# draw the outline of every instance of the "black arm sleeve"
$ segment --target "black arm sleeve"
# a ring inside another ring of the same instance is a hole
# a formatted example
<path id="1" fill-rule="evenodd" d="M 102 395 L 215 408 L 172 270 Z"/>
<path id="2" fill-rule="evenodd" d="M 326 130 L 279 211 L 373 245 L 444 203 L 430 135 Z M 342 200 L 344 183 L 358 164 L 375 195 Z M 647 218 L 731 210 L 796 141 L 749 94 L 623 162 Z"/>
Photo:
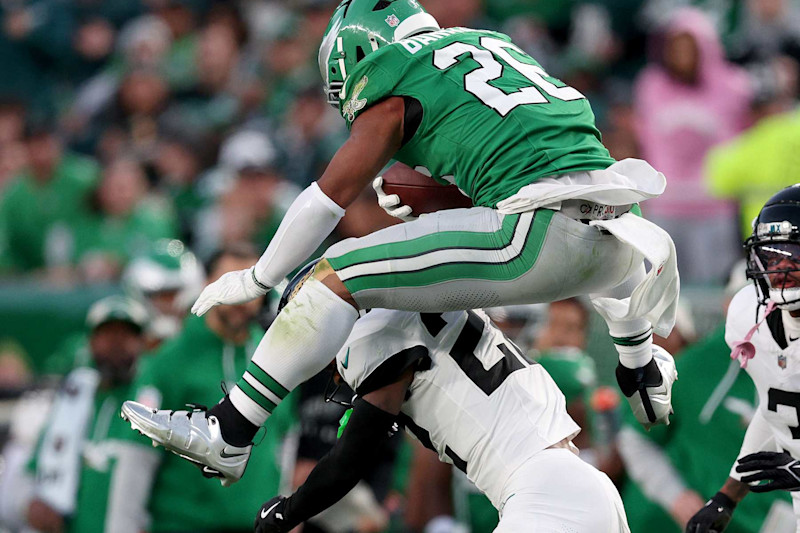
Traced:
<path id="1" fill-rule="evenodd" d="M 287 527 L 292 528 L 326 509 L 341 499 L 367 474 L 372 471 L 379 462 L 381 445 L 391 435 L 396 416 L 374 406 L 359 397 L 354 403 L 354 409 L 341 437 L 330 451 L 317 464 L 303 485 L 290 497 L 285 501 L 284 518 Z"/>

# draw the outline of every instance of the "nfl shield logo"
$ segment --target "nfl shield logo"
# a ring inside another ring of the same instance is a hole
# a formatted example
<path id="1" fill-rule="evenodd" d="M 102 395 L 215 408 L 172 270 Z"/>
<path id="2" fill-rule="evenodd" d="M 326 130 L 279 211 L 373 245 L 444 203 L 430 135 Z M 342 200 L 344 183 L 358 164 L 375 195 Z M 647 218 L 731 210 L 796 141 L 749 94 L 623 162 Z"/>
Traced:
<path id="1" fill-rule="evenodd" d="M 400 22 L 399 18 L 396 15 L 392 14 L 387 17 L 386 22 L 390 27 L 396 27 L 398 26 Z"/>
<path id="2" fill-rule="evenodd" d="M 786 356 L 783 354 L 779 354 L 778 357 L 778 365 L 781 369 L 785 369 L 786 368 L 787 360 Z"/>

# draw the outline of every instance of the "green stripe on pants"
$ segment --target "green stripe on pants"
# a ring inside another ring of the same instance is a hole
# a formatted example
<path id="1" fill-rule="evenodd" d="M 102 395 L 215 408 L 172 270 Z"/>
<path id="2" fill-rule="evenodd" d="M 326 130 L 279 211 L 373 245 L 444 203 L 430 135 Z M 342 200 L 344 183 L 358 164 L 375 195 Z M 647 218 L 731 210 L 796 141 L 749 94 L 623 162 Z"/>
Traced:
<path id="1" fill-rule="evenodd" d="M 512 260 L 504 263 L 471 262 L 467 261 L 442 264 L 415 271 L 365 275 L 343 281 L 350 294 L 367 289 L 381 289 L 397 287 L 420 287 L 456 279 L 476 279 L 498 281 L 509 281 L 521 276 L 532 268 L 537 259 L 545 238 L 554 210 L 538 210 L 521 252 Z M 484 241 L 486 237 L 493 234 L 483 234 L 476 232 L 448 232 L 470 234 L 474 237 L 468 242 L 473 245 L 477 240 Z M 509 232 L 503 240 L 508 244 L 513 237 L 513 230 L 507 228 L 505 219 L 502 227 Z M 447 247 L 438 242 L 432 243 L 432 247 L 427 251 L 433 251 Z M 390 253 L 394 251 L 391 244 L 378 245 Z M 519 215 L 512 216 L 515 223 Z M 467 249 L 476 247 L 462 246 Z M 338 270 L 333 261 L 330 263 Z M 358 249 L 352 253 L 363 251 Z"/>
<path id="2" fill-rule="evenodd" d="M 450 231 L 435 232 L 409 240 L 376 245 L 355 250 L 333 258 L 327 258 L 334 270 L 340 270 L 356 264 L 399 258 L 410 257 L 441 249 L 455 248 L 466 249 L 501 249 L 508 245 L 513 235 L 513 230 L 519 219 L 520 215 L 505 215 L 500 229 L 494 232 Z"/>

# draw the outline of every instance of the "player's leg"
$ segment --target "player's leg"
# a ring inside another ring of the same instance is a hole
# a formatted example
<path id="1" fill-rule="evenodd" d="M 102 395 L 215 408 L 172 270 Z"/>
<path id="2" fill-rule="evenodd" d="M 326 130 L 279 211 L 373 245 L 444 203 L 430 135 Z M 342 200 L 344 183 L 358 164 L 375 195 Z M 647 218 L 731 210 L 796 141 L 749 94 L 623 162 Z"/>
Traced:
<path id="1" fill-rule="evenodd" d="M 630 368 L 636 368 L 645 365 L 650 359 L 652 340 L 652 324 L 644 317 L 633 320 L 621 321 L 606 320 L 610 335 L 620 356 L 620 362 Z M 591 295 L 592 299 L 606 297 L 614 298 L 619 300 L 630 297 L 633 291 L 645 277 L 645 266 L 641 263 L 627 280 L 616 286 Z"/>
<path id="2" fill-rule="evenodd" d="M 313 280 L 304 285 L 271 326 L 256 351 L 247 372 L 230 393 L 231 404 L 251 422 L 249 430 L 253 434 L 289 390 L 326 366 L 343 344 L 358 315 L 346 302 L 353 301 L 360 308 L 384 308 L 434 312 L 556 300 L 618 284 L 628 276 L 637 257 L 629 248 L 599 230 L 550 210 L 504 216 L 488 207 L 445 211 L 424 216 L 416 221 L 387 228 L 362 238 L 347 240 L 330 247 L 314 275 L 324 281 Z M 222 422 L 225 435 L 227 421 Z"/>
<path id="3" fill-rule="evenodd" d="M 620 284 L 633 270 L 639 257 L 628 247 L 610 235 L 549 209 L 505 216 L 487 207 L 436 212 L 412 222 L 387 228 L 363 238 L 348 240 L 333 246 L 324 256 L 360 308 L 375 307 L 434 312 L 556 300 Z M 221 435 L 209 437 L 221 451 L 227 444 L 243 449 L 279 402 L 296 386 L 326 366 L 344 344 L 357 316 L 354 308 L 317 278 L 303 286 L 271 325 L 255 353 L 246 373 L 226 399 L 209 412 L 208 420 L 219 426 Z M 149 412 L 142 406 L 136 416 L 141 420 L 140 427 L 155 426 L 159 433 L 170 435 L 169 416 Z M 188 455 L 178 442 L 167 444 L 171 449 L 208 465 L 210 461 L 200 451 Z M 230 471 L 229 480 L 237 480 L 244 468 Z M 192 420 L 190 431 L 209 433 L 208 428 L 195 428 Z M 157 432 L 144 429 L 151 438 Z"/>
<path id="4" fill-rule="evenodd" d="M 584 462 L 569 450 L 557 448 L 544 450 L 532 458 L 529 463 L 515 472 L 500 508 L 500 521 L 494 533 L 547 533 L 567 531 L 574 533 L 630 533 L 623 505 L 618 492 L 608 477 L 600 471 Z"/>
<path id="5" fill-rule="evenodd" d="M 504 215 L 487 207 L 439 212 L 427 215 L 414 222 L 391 227 L 362 238 L 343 241 L 331 247 L 324 255 L 360 308 L 386 308 L 425 312 L 438 312 L 523 303 L 547 302 L 597 291 L 620 284 L 632 274 L 641 263 L 641 257 L 611 235 L 551 210 L 544 209 L 513 215 Z"/>
<path id="6" fill-rule="evenodd" d="M 236 441 L 246 442 L 264 422 L 289 391 L 324 368 L 343 345 L 358 315 L 351 303 L 360 307 L 408 308 L 408 301 L 392 299 L 392 292 L 404 289 L 390 284 L 403 282 L 392 278 L 378 292 L 384 300 L 379 304 L 373 305 L 375 297 L 367 305 L 353 298 L 351 286 L 341 280 L 341 275 L 334 265 L 354 265 L 335 258 L 348 253 L 350 257 L 365 257 L 368 263 L 375 253 L 390 258 L 388 269 L 397 269 L 392 265 L 410 256 L 435 255 L 441 249 L 455 252 L 458 258 L 486 256 L 483 261 L 503 262 L 508 255 L 498 255 L 495 251 L 507 248 L 517 233 L 517 240 L 525 240 L 534 226 L 534 214 L 502 218 L 494 209 L 472 208 L 425 216 L 416 221 L 391 227 L 359 239 L 351 239 L 329 249 L 315 270 L 313 277 L 304 284 L 271 325 L 255 352 L 247 371 L 224 402 L 211 411 L 221 421 L 223 436 L 233 435 Z M 440 297 L 425 300 L 420 305 L 433 309 L 453 308 L 451 302 L 446 301 L 446 292 Z M 481 306 L 496 305 L 485 300 L 474 299 L 463 304 L 477 303 Z M 464 290 L 463 286 L 452 286 L 448 290 L 456 291 L 451 300 Z M 547 227 L 546 222 L 538 222 L 538 229 L 543 236 Z M 440 278 L 430 277 L 429 284 L 436 285 Z M 425 287 L 413 287 L 414 292 L 425 292 Z M 524 216 L 528 223 L 523 228 L 519 221 Z M 440 256 L 430 260 L 449 260 Z"/>
<path id="7" fill-rule="evenodd" d="M 678 294 L 678 284 L 677 273 L 674 269 L 674 255 L 665 254 L 652 261 L 657 265 L 647 275 L 643 264 L 639 264 L 633 274 L 622 283 L 591 295 L 594 306 L 607 323 L 610 335 L 620 357 L 616 372 L 617 381 L 637 420 L 646 428 L 659 423 L 668 423 L 672 408 L 672 384 L 677 378 L 677 372 L 671 355 L 664 350 L 653 346 L 653 326 L 648 319 L 651 315 L 663 334 L 669 323 L 670 310 L 674 308 Z M 655 244 L 650 248 L 648 257 L 659 256 L 652 251 L 659 247 L 663 255 L 672 247 L 671 239 L 664 231 L 651 223 L 635 216 L 623 223 L 636 222 L 635 230 L 647 236 L 647 240 Z"/>

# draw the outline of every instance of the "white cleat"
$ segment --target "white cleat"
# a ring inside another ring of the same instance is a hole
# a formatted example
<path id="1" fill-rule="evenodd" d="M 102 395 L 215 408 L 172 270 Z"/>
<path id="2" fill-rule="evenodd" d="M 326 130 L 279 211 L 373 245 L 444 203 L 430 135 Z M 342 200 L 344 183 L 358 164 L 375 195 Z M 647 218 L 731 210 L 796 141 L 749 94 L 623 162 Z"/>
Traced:
<path id="1" fill-rule="evenodd" d="M 130 423 L 133 429 L 151 439 L 154 446 L 161 446 L 198 466 L 206 477 L 218 477 L 223 486 L 228 486 L 239 480 L 243 475 L 250 457 L 252 446 L 238 447 L 226 443 L 221 434 L 219 422 L 215 416 L 207 416 L 203 410 L 184 411 L 156 410 L 134 401 L 125 401 L 121 409 L 121 417 Z"/>

